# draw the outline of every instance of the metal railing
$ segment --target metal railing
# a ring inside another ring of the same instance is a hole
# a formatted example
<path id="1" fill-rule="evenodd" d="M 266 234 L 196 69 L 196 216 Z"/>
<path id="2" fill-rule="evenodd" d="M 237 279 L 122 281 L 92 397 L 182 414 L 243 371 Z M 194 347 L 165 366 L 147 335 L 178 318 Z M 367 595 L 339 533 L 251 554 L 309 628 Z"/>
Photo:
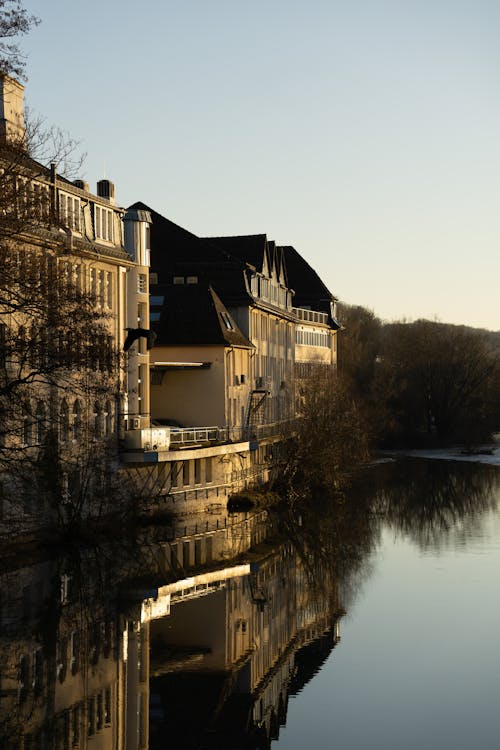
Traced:
<path id="1" fill-rule="evenodd" d="M 171 428 L 170 437 L 170 449 L 203 443 L 223 443 L 229 441 L 229 427 L 197 427 L 195 428 Z"/>
<path id="2" fill-rule="evenodd" d="M 289 419 L 258 425 L 243 426 L 205 427 L 171 429 L 170 438 L 170 450 L 202 444 L 219 444 L 241 442 L 288 434 L 293 427 L 295 420 Z"/>

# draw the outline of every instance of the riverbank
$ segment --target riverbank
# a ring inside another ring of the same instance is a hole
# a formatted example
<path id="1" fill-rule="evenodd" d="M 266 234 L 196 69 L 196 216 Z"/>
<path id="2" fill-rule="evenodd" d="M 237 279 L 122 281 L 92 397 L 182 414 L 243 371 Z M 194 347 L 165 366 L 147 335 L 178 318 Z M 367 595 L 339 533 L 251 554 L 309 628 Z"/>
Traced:
<path id="1" fill-rule="evenodd" d="M 384 450 L 381 454 L 382 457 L 389 457 L 396 458 L 401 457 L 414 458 L 435 459 L 451 461 L 457 461 L 500 466 L 500 446 L 494 444 L 475 448 L 470 452 L 462 446 L 451 447 L 438 449 L 406 449 Z"/>

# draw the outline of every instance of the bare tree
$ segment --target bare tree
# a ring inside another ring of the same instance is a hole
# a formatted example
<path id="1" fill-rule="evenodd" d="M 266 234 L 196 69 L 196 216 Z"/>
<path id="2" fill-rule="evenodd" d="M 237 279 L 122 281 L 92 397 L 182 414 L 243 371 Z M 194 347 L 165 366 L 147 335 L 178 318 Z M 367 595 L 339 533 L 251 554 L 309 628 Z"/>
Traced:
<path id="1" fill-rule="evenodd" d="M 280 468 L 279 481 L 291 499 L 296 492 L 300 496 L 305 489 L 324 487 L 335 489 L 341 486 L 346 472 L 356 465 L 366 460 L 368 456 L 367 436 L 362 415 L 350 390 L 331 368 L 320 364 L 311 366 L 308 378 L 299 385 L 299 412 L 293 431 L 288 440 L 284 460 Z"/>
<path id="2" fill-rule="evenodd" d="M 414 323 L 397 323 L 385 327 L 380 361 L 377 370 L 376 392 L 386 403 L 392 418 L 391 433 L 396 438 L 413 441 L 419 438 L 446 440 L 452 439 L 484 438 L 499 422 L 498 408 L 492 409 L 491 399 L 494 382 L 498 383 L 499 357 L 489 344 L 484 332 L 465 327 L 421 320 Z"/>
<path id="3" fill-rule="evenodd" d="M 30 108 L 25 107 L 25 129 L 24 144 L 27 152 L 31 158 L 42 165 L 55 164 L 57 173 L 67 179 L 72 180 L 81 176 L 83 167 L 87 154 L 81 151 L 81 141 L 77 140 L 58 126 L 49 124 L 45 118 L 32 112 Z"/>
<path id="4" fill-rule="evenodd" d="M 25 57 L 20 48 L 18 42 L 14 41 L 16 37 L 26 34 L 41 21 L 35 16 L 30 14 L 23 6 L 20 0 L 0 0 L 0 71 L 19 78 L 24 78 L 25 64 Z"/>

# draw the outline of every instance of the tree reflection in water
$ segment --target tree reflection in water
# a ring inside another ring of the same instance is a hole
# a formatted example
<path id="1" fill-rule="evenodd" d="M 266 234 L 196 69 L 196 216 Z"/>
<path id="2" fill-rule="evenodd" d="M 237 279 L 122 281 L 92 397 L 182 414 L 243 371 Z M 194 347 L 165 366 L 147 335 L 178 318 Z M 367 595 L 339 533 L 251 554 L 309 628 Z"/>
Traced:
<path id="1" fill-rule="evenodd" d="M 422 549 L 439 549 L 454 540 L 464 545 L 471 539 L 485 513 L 496 508 L 498 504 L 498 492 L 500 485 L 500 473 L 497 467 L 439 460 L 405 459 L 380 467 L 379 488 L 374 496 L 374 511 L 384 517 L 393 528 L 413 541 Z"/>
<path id="2" fill-rule="evenodd" d="M 268 748 L 286 720 L 289 696 L 297 693 L 313 678 L 339 640 L 339 620 L 369 575 L 384 522 L 424 547 L 436 547 L 473 531 L 484 513 L 497 506 L 498 476 L 494 468 L 446 462 L 413 460 L 384 464 L 359 472 L 341 492 L 311 496 L 296 492 L 294 506 L 233 518 L 227 527 L 178 535 L 172 528 L 143 530 L 141 538 L 74 550 L 55 557 L 16 561 L 0 569 L 0 747 L 19 750 L 74 747 L 119 750 L 170 746 L 181 748 Z"/>

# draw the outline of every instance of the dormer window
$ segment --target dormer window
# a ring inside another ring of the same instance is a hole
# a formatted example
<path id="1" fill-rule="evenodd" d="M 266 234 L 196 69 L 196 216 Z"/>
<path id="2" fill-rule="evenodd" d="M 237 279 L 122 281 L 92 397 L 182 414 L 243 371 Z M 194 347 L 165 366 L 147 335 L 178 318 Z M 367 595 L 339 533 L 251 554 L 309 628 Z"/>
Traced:
<path id="1" fill-rule="evenodd" d="M 222 320 L 225 326 L 228 330 L 234 330 L 234 326 L 230 317 L 228 313 L 224 311 L 221 311 L 220 314 Z"/>
<path id="2" fill-rule="evenodd" d="M 80 232 L 80 198 L 60 192 L 59 195 L 59 217 L 62 225 L 74 231 Z"/>
<path id="3" fill-rule="evenodd" d="M 114 238 L 113 211 L 98 205 L 94 205 L 94 212 L 95 234 L 96 239 L 101 239 L 106 241 L 113 242 Z"/>

